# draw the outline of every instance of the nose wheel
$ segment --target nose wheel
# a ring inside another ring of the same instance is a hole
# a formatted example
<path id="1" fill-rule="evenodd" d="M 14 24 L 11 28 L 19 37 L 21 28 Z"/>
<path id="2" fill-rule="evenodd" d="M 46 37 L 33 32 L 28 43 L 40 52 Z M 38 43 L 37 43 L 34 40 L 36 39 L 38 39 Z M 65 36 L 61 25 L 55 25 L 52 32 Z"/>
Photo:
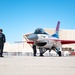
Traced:
<path id="1" fill-rule="evenodd" d="M 40 56 L 43 56 L 43 52 L 44 53 L 42 48 L 39 48 Z"/>
<path id="2" fill-rule="evenodd" d="M 43 48 L 39 48 L 40 56 L 44 56 L 43 55 L 47 50 Z"/>

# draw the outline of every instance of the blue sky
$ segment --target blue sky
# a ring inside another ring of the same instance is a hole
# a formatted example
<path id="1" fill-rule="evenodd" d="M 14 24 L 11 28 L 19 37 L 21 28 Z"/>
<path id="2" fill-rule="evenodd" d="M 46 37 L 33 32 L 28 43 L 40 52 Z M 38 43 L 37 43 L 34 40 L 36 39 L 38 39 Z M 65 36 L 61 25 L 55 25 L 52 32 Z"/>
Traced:
<path id="1" fill-rule="evenodd" d="M 60 28 L 63 29 L 73 29 L 74 31 L 75 27 L 75 0 L 0 0 L 0 28 L 4 29 L 3 30 L 3 32 L 6 36 L 7 42 L 12 43 L 14 43 L 14 41 L 18 41 L 22 40 L 22 35 L 29 32 L 33 32 L 36 28 L 40 27 L 41 28 L 55 28 L 55 27 L 57 23 L 58 20 L 59 22 L 60 20 L 61 24 Z"/>

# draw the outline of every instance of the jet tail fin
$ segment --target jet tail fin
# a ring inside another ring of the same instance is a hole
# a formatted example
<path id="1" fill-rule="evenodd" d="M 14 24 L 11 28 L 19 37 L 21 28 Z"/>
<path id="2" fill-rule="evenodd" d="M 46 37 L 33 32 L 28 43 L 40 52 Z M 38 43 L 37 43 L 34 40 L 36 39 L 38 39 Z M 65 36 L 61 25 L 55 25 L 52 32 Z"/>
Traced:
<path id="1" fill-rule="evenodd" d="M 58 21 L 56 28 L 56 34 L 60 33 L 59 32 L 60 21 Z"/>
<path id="2" fill-rule="evenodd" d="M 60 21 L 58 21 L 55 32 L 56 33 L 52 35 L 52 37 L 59 38 L 59 31 Z"/>

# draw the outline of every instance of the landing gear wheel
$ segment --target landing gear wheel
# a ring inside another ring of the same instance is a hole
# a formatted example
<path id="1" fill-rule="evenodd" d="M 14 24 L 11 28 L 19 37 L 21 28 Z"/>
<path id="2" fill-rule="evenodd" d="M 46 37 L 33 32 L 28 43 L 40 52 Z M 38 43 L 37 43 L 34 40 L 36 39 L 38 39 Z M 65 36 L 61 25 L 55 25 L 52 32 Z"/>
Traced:
<path id="1" fill-rule="evenodd" d="M 43 56 L 43 53 L 40 53 L 40 56 Z"/>
<path id="2" fill-rule="evenodd" d="M 60 52 L 59 50 L 58 55 L 61 56 L 61 51 Z"/>
<path id="3" fill-rule="evenodd" d="M 43 52 L 44 53 L 42 48 L 39 48 L 40 54 L 40 56 L 43 56 Z"/>

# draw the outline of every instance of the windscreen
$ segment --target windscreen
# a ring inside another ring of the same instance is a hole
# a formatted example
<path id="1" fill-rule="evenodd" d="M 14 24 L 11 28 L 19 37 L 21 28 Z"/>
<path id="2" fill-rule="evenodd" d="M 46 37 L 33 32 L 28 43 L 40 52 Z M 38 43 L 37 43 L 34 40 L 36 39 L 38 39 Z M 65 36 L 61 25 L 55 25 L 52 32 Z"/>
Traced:
<path id="1" fill-rule="evenodd" d="M 37 28 L 34 33 L 37 34 L 48 34 L 41 28 Z"/>

